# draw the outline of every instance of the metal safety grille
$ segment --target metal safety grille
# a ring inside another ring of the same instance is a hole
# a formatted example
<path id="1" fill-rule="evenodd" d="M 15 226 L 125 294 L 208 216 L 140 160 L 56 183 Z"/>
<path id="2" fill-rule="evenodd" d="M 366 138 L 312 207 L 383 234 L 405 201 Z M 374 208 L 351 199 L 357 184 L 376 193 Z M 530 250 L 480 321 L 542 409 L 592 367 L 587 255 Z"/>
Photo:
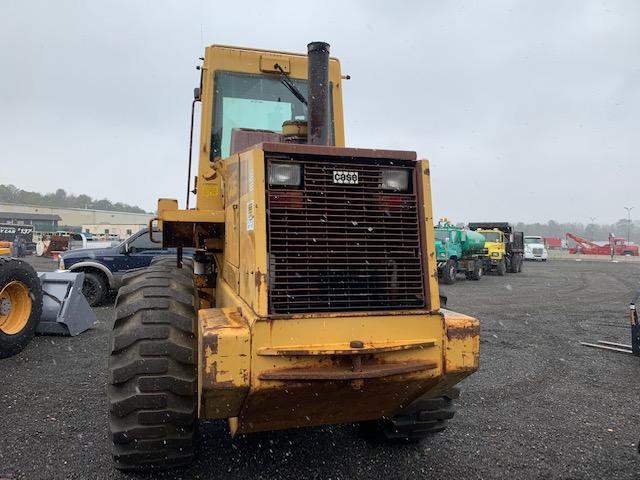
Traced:
<path id="1" fill-rule="evenodd" d="M 424 307 L 425 301 L 417 203 L 413 173 L 411 170 L 409 193 L 385 192 L 381 187 L 383 168 L 394 168 L 393 162 L 371 164 L 338 162 L 333 158 L 326 161 L 311 161 L 307 158 L 294 162 L 303 164 L 301 187 L 268 187 L 269 299 L 271 313 L 281 313 L 395 309 Z M 333 174 L 335 170 L 358 172 L 358 184 L 333 184 Z"/>

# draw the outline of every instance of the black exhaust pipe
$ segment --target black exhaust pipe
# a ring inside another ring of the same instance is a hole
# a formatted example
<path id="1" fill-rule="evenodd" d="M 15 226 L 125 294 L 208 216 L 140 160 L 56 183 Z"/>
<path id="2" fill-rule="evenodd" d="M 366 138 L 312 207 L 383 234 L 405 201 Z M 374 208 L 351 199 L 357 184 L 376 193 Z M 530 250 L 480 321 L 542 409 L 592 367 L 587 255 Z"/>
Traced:
<path id="1" fill-rule="evenodd" d="M 330 145 L 329 114 L 329 52 L 330 44 L 323 42 L 313 42 L 308 44 L 308 124 L 307 143 L 314 145 Z"/>

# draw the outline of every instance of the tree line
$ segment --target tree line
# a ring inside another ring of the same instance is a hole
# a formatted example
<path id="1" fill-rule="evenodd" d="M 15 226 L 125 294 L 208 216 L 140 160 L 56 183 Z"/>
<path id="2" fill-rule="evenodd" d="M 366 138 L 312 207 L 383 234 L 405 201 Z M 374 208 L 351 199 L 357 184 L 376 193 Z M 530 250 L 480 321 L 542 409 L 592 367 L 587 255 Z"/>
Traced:
<path id="1" fill-rule="evenodd" d="M 575 234 L 588 240 L 597 241 L 607 241 L 610 233 L 616 236 L 627 238 L 628 232 L 631 242 L 640 243 L 640 223 L 632 221 L 630 222 L 626 219 L 621 219 L 613 224 L 599 224 L 591 223 L 587 224 L 574 222 L 570 222 L 562 223 L 551 220 L 546 223 L 527 223 L 519 222 L 514 224 L 516 230 L 522 231 L 527 235 L 536 235 L 548 237 L 559 237 L 564 238 L 567 232 Z"/>
<path id="2" fill-rule="evenodd" d="M 118 202 L 114 203 L 107 199 L 95 199 L 85 194 L 75 195 L 67 193 L 64 189 L 59 188 L 53 193 L 46 193 L 44 194 L 23 190 L 12 185 L 4 185 L 0 184 L 0 202 L 15 204 L 23 204 L 52 207 L 67 208 L 77 208 L 101 210 L 135 213 L 147 213 L 142 208 Z"/>

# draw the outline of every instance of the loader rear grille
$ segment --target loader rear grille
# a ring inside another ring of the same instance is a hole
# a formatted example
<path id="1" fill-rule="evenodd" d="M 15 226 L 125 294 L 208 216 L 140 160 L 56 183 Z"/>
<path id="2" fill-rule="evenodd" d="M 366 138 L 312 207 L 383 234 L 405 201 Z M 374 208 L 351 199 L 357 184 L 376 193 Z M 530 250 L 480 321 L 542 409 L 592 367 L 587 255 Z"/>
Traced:
<path id="1" fill-rule="evenodd" d="M 425 301 L 418 209 L 413 171 L 410 172 L 410 187 L 407 193 L 384 192 L 380 187 L 383 168 L 397 168 L 398 162 L 357 163 L 353 160 L 342 162 L 330 158 L 325 163 L 312 157 L 294 162 L 303 164 L 302 183 L 300 187 L 269 187 L 268 194 L 269 301 L 271 313 L 281 313 L 396 309 L 424 307 Z M 333 184 L 333 170 L 358 171 L 358 184 Z M 276 162 L 290 161 L 278 158 Z"/>

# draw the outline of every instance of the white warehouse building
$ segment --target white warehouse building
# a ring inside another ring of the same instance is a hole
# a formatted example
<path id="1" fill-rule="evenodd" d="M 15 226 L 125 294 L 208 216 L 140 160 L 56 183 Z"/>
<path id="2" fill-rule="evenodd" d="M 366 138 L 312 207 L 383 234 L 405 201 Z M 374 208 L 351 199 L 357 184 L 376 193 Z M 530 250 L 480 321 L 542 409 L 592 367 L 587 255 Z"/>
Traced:
<path id="1" fill-rule="evenodd" d="M 148 226 L 148 224 L 82 224 L 82 233 L 88 233 L 95 237 L 106 238 L 116 238 L 124 240 L 144 228 Z"/>
<path id="2" fill-rule="evenodd" d="M 154 217 L 154 214 L 148 213 L 136 213 L 76 208 L 65 208 L 18 204 L 0 203 L 0 212 L 11 213 L 39 214 L 58 215 L 60 218 L 57 223 L 60 228 L 69 227 L 80 227 L 84 225 L 90 226 L 101 225 L 122 225 L 127 226 L 148 225 L 149 220 Z M 133 233 L 139 230 L 132 227 Z M 103 230 L 110 227 L 105 226 Z M 125 231 L 130 228 L 126 227 Z"/>

